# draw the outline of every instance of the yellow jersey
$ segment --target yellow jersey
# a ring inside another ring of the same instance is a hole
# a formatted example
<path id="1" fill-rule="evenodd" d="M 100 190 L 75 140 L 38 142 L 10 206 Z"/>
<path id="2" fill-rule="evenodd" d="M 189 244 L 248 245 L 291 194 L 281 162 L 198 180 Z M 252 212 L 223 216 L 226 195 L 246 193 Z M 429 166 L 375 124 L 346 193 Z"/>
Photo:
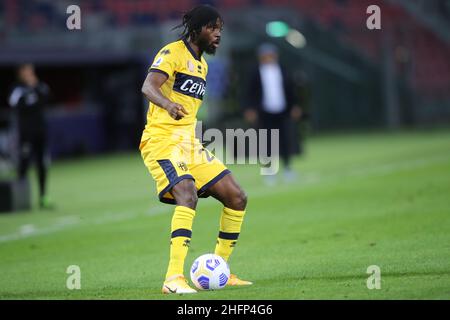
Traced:
<path id="1" fill-rule="evenodd" d="M 166 81 L 161 87 L 162 94 L 170 100 L 183 106 L 188 113 L 182 119 L 178 120 L 173 119 L 166 110 L 150 102 L 147 114 L 147 123 L 143 132 L 141 141 L 147 140 L 151 137 L 167 137 L 172 135 L 175 131 L 182 132 L 193 137 L 195 134 L 196 116 L 205 94 L 206 84 L 206 77 L 208 70 L 208 66 L 206 61 L 203 57 L 199 57 L 184 38 L 164 46 L 155 57 L 153 62 L 149 69 L 149 72 L 159 72 L 164 74 L 168 77 Z"/>

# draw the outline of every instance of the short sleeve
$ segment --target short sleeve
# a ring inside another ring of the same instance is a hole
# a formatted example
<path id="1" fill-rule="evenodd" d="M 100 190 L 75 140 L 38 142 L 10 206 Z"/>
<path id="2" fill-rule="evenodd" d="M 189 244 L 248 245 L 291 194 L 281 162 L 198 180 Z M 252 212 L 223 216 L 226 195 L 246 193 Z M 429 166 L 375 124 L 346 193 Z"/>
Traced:
<path id="1" fill-rule="evenodd" d="M 159 72 L 164 74 L 169 77 L 176 71 L 177 67 L 177 56 L 169 47 L 165 47 L 159 51 L 154 60 L 148 71 L 149 72 Z"/>

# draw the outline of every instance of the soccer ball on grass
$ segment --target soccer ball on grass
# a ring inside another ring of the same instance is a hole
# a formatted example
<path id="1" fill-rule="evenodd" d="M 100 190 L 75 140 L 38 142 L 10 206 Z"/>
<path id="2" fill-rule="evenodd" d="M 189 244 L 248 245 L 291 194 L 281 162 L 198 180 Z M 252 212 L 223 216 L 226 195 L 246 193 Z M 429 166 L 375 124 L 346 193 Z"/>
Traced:
<path id="1" fill-rule="evenodd" d="M 190 276 L 192 281 L 197 288 L 201 290 L 213 290 L 222 289 L 226 284 L 230 276 L 230 270 L 228 265 L 226 261 L 221 257 L 217 255 L 213 254 L 204 254 L 196 259 L 193 263 L 190 272 Z"/>

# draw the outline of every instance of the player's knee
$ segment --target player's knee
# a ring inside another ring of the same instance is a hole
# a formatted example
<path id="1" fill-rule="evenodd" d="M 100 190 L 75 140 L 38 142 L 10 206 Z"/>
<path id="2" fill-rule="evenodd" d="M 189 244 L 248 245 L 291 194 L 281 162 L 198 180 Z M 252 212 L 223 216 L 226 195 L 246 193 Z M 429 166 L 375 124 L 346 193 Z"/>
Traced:
<path id="1" fill-rule="evenodd" d="M 241 189 L 239 195 L 238 199 L 239 197 L 240 204 L 242 208 L 243 211 L 246 208 L 247 204 L 247 196 L 245 192 Z"/>
<path id="2" fill-rule="evenodd" d="M 172 193 L 176 201 L 177 205 L 185 206 L 195 210 L 198 201 L 197 192 L 193 181 L 189 180 L 184 180 L 179 183 L 172 189 Z"/>
<path id="3" fill-rule="evenodd" d="M 234 194 L 231 200 L 232 204 L 231 203 L 232 209 L 239 210 L 245 210 L 245 209 L 247 205 L 247 196 L 245 192 L 242 189 L 238 189 Z"/>
<path id="4" fill-rule="evenodd" d="M 198 200 L 197 194 L 195 190 L 187 192 L 184 196 L 183 194 L 182 201 L 183 205 L 190 208 L 195 209 L 197 204 Z"/>

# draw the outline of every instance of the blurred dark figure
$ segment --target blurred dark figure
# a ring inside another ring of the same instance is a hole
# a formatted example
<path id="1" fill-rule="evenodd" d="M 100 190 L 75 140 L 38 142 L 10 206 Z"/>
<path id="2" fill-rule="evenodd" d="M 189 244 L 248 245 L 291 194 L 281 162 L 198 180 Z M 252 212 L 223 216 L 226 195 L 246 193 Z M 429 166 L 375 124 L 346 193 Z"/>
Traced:
<path id="1" fill-rule="evenodd" d="M 39 204 L 41 209 L 50 209 L 52 206 L 49 201 L 46 194 L 47 173 L 49 164 L 49 157 L 47 149 L 47 127 L 45 117 L 45 109 L 48 103 L 50 94 L 49 87 L 38 79 L 32 64 L 23 64 L 18 67 L 17 72 L 18 82 L 14 87 L 9 97 L 9 104 L 15 114 L 18 128 L 19 140 L 19 149 L 18 176 L 21 180 L 26 178 L 30 163 L 33 159 L 36 162 L 39 182 Z"/>
<path id="2" fill-rule="evenodd" d="M 294 86 L 293 82 L 285 69 L 281 67 L 278 61 L 278 50 L 274 45 L 266 43 L 259 46 L 258 53 L 259 65 L 252 75 L 251 82 L 249 88 L 245 117 L 248 122 L 254 125 L 259 122 L 260 127 L 268 130 L 275 129 L 279 129 L 279 150 L 284 166 L 284 177 L 286 181 L 293 181 L 297 176 L 291 167 L 291 141 L 299 138 L 293 136 L 293 132 L 290 125 L 291 120 L 297 121 L 301 118 L 302 112 L 301 108 L 296 104 L 294 92 Z M 270 185 L 276 183 L 276 176 L 267 176 L 266 182 Z M 267 140 L 268 150 L 271 151 L 270 138 Z"/>

